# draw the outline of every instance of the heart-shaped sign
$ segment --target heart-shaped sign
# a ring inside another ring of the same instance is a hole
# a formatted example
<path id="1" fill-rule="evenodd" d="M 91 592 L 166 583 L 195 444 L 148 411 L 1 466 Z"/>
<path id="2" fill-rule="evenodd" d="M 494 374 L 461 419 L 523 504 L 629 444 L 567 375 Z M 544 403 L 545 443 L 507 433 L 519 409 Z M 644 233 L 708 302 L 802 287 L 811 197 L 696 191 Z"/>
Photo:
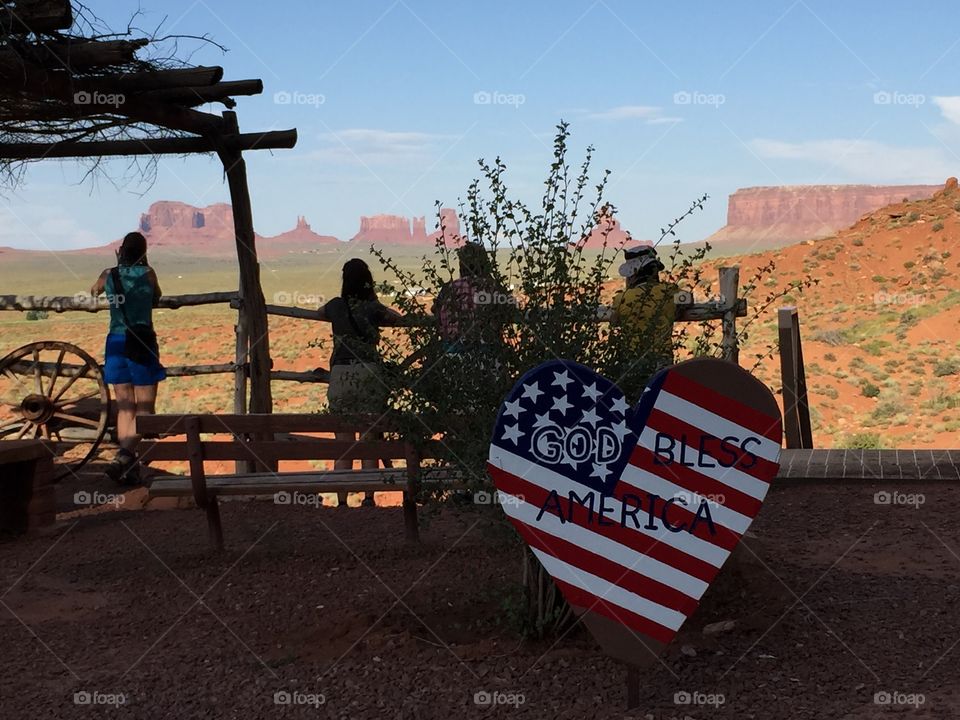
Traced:
<path id="1" fill-rule="evenodd" d="M 636 665 L 648 661 L 641 645 L 658 655 L 691 614 L 759 510 L 778 469 L 782 434 L 780 410 L 768 388 L 736 364 L 714 359 L 696 359 L 663 370 L 650 381 L 637 405 L 631 408 L 618 386 L 584 366 L 568 361 L 550 361 L 530 371 L 519 380 L 499 411 L 487 464 L 506 514 L 565 596 L 609 655 Z"/>

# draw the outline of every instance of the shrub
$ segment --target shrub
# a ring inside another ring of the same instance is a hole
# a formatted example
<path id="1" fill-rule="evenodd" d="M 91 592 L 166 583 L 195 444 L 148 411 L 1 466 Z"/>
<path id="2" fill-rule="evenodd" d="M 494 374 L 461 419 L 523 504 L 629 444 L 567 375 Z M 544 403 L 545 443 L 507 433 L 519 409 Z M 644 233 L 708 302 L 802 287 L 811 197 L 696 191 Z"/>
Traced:
<path id="1" fill-rule="evenodd" d="M 825 360 L 829 362 L 836 362 L 837 358 L 836 357 L 833 353 L 826 353 L 824 356 L 824 360 Z"/>
<path id="2" fill-rule="evenodd" d="M 866 380 L 861 386 L 861 394 L 866 397 L 871 398 L 879 396 L 880 392 L 880 388 L 876 385 Z"/>
<path id="3" fill-rule="evenodd" d="M 26 312 L 25 319 L 28 321 L 35 321 L 44 320 L 48 319 L 49 315 L 48 311 L 42 310 L 31 310 Z"/>
<path id="4" fill-rule="evenodd" d="M 873 282 L 878 283 L 883 283 L 887 280 L 884 276 L 878 275 L 876 275 L 871 278 Z"/>
<path id="5" fill-rule="evenodd" d="M 908 270 L 914 267 L 916 263 L 913 261 L 907 261 L 903 263 L 904 268 Z"/>
<path id="6" fill-rule="evenodd" d="M 883 420 L 892 418 L 898 414 L 902 408 L 901 404 L 895 401 L 887 400 L 878 404 L 871 414 L 871 417 L 876 420 Z"/>
<path id="7" fill-rule="evenodd" d="M 931 228 L 933 232 L 938 232 L 944 229 L 944 224 L 942 221 L 938 221 L 933 224 Z"/>
<path id="8" fill-rule="evenodd" d="M 870 355 L 877 356 L 881 355 L 882 351 L 886 348 L 890 346 L 890 342 L 880 339 L 875 339 L 870 341 L 861 343 L 861 348 Z"/>
<path id="9" fill-rule="evenodd" d="M 858 238 L 855 238 L 851 241 L 853 246 L 860 247 L 864 245 L 864 241 L 862 238 L 856 237 Z"/>
<path id="10" fill-rule="evenodd" d="M 908 222 L 916 222 L 920 217 L 920 213 L 916 211 L 911 211 L 907 217 Z"/>
<path id="11" fill-rule="evenodd" d="M 841 330 L 825 330 L 823 331 L 819 331 L 813 334 L 812 339 L 833 346 L 848 344 Z"/>
<path id="12" fill-rule="evenodd" d="M 860 433 L 855 433 L 843 439 L 840 446 L 847 449 L 881 449 L 883 445 L 881 437 L 878 433 L 868 433 L 862 432 Z"/>
<path id="13" fill-rule="evenodd" d="M 839 394 L 837 389 L 832 386 L 826 386 L 821 390 L 822 394 L 829 398 L 833 400 L 837 399 Z"/>
<path id="14" fill-rule="evenodd" d="M 955 359 L 947 359 L 939 362 L 934 366 L 933 373 L 935 377 L 943 377 L 953 375 L 960 373 L 960 363 Z"/>
<path id="15" fill-rule="evenodd" d="M 471 314 L 457 318 L 456 304 L 450 310 L 456 325 L 478 335 L 473 344 L 485 348 L 481 359 L 474 353 L 451 353 L 436 324 L 428 321 L 422 299 L 401 293 L 394 302 L 412 321 L 408 327 L 385 332 L 381 348 L 390 372 L 391 400 L 413 438 L 431 427 L 444 428 L 449 463 L 460 469 L 474 491 L 491 489 L 485 468 L 489 452 L 489 435 L 502 401 L 518 377 L 547 360 L 573 359 L 616 381 L 631 402 L 637 400 L 650 376 L 668 362 L 653 353 L 641 354 L 636 348 L 657 347 L 654 323 L 648 329 L 597 323 L 597 307 L 610 301 L 605 296 L 621 248 L 612 241 L 599 252 L 587 254 L 576 242 L 596 231 L 610 235 L 613 208 L 603 200 L 608 174 L 598 180 L 590 177 L 592 147 L 578 166 L 568 162 L 568 124 L 559 124 L 549 173 L 534 204 L 516 198 L 507 185 L 507 166 L 499 159 L 479 162 L 481 176 L 470 184 L 459 214 L 463 235 L 484 248 L 492 285 L 515 289 L 508 302 L 497 302 L 463 310 Z M 395 287 L 422 287 L 435 296 L 455 275 L 456 247 L 463 242 L 446 224 L 437 204 L 440 230 L 433 253 L 411 270 L 377 249 L 373 250 Z M 538 637 L 559 631 L 574 618 L 534 556 L 527 551 L 523 586 L 524 630 Z M 676 239 L 675 226 L 706 203 L 704 195 L 661 232 L 661 259 L 666 268 L 661 277 L 685 289 L 707 297 L 715 293 L 701 261 L 710 247 L 689 251 Z M 721 332 L 717 323 L 680 323 L 673 334 L 675 359 L 721 355 Z M 749 303 L 751 314 L 739 328 L 741 341 L 763 310 L 774 306 L 787 291 L 764 290 L 761 297 Z M 742 281 L 742 297 L 761 287 L 775 268 L 772 260 Z M 423 485 L 425 502 L 436 508 L 449 493 L 428 479 Z M 799 294 L 816 282 L 811 278 L 789 283 L 788 291 Z M 772 342 L 760 359 L 776 352 Z M 496 526 L 506 531 L 509 525 L 499 521 Z"/>

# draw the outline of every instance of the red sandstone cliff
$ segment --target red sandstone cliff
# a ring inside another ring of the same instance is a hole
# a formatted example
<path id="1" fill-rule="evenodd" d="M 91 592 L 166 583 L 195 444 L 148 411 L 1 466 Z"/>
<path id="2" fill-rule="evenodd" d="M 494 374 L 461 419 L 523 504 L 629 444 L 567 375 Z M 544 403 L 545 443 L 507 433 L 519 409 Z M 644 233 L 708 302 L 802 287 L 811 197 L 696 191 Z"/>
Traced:
<path id="1" fill-rule="evenodd" d="M 415 217 L 411 220 L 403 216 L 389 215 L 376 215 L 371 217 L 361 216 L 359 232 L 349 241 L 365 244 L 384 245 L 426 245 L 434 243 L 440 232 L 426 233 L 426 217 Z M 441 213 L 447 238 L 459 237 L 460 227 L 456 211 L 450 208 L 442 208 Z"/>
<path id="2" fill-rule="evenodd" d="M 160 201 L 151 205 L 147 212 L 141 215 L 139 229 L 147 238 L 151 250 L 164 249 L 186 252 L 202 255 L 233 255 L 236 251 L 232 210 L 229 204 L 220 203 L 201 208 L 175 201 Z M 309 252 L 320 246 L 327 246 L 338 242 L 337 238 L 318 234 L 313 231 L 305 218 L 301 216 L 292 230 L 270 237 L 256 235 L 259 252 L 265 256 Z"/>
<path id="3" fill-rule="evenodd" d="M 864 215 L 905 199 L 916 200 L 931 197 L 941 186 L 927 185 L 881 186 L 863 185 L 754 187 L 737 190 L 728 200 L 727 225 L 706 240 L 719 249 L 733 245 L 743 246 L 748 245 L 754 250 L 761 250 L 830 235 L 853 224 Z"/>

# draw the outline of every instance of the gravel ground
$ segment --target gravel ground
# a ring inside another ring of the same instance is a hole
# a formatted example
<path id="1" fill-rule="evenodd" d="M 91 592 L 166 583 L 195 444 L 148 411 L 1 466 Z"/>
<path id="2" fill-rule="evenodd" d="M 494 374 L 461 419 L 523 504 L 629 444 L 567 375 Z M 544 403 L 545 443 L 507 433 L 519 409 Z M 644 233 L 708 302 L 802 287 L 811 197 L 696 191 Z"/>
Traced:
<path id="1" fill-rule="evenodd" d="M 69 517 L 50 535 L 0 541 L 0 664 L 0 717 L 5 718 L 474 718 L 807 718 L 960 717 L 960 683 L 956 677 L 960 635 L 955 608 L 960 597 L 960 490 L 943 484 L 889 489 L 901 504 L 924 497 L 921 505 L 874 503 L 875 486 L 781 488 L 772 493 L 742 548 L 662 659 L 642 672 L 641 707 L 627 713 L 624 668 L 602 656 L 589 636 L 579 630 L 555 643 L 519 642 L 503 602 L 519 573 L 519 550 L 477 514 L 448 512 L 423 523 L 421 545 L 405 544 L 397 508 L 344 509 L 278 506 L 262 501 L 228 501 L 221 506 L 228 550 L 216 556 L 207 549 L 205 520 L 199 510 L 125 511 Z M 706 624 L 735 620 L 733 629 L 705 636 Z"/>

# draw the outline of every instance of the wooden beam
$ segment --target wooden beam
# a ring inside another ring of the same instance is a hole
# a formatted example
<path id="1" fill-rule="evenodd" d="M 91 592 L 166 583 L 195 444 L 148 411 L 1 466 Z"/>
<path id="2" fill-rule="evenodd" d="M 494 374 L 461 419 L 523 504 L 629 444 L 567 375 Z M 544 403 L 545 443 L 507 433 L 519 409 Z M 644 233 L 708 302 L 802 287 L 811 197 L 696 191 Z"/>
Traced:
<path id="1" fill-rule="evenodd" d="M 237 96 L 247 96 L 258 95 L 263 92 L 263 84 L 261 79 L 220 82 L 209 86 L 195 86 L 163 89 L 146 92 L 141 97 L 152 100 L 170 102 L 187 107 L 194 107 L 210 102 L 221 102 L 230 106 L 235 105 L 231 98 Z"/>
<path id="2" fill-rule="evenodd" d="M 230 189 L 240 276 L 240 295 L 243 301 L 242 311 L 246 316 L 246 329 L 249 340 L 249 386 L 250 390 L 249 409 L 251 413 L 272 413 L 272 396 L 270 382 L 271 366 L 268 319 L 260 279 L 260 269 L 257 256 L 252 208 L 244 161 L 241 151 L 224 142 L 218 152 L 224 167 Z M 227 131 L 226 135 L 239 135 L 239 130 L 236 115 L 233 111 L 224 111 L 223 118 Z"/>
<path id="3" fill-rule="evenodd" d="M 739 364 L 739 347 L 737 339 L 736 322 L 737 314 L 734 310 L 739 288 L 739 266 L 732 267 L 720 267 L 719 272 L 719 285 L 721 301 L 730 309 L 723 313 L 722 344 L 723 359 Z"/>
<path id="4" fill-rule="evenodd" d="M 171 154 L 176 155 L 216 152 L 223 143 L 235 151 L 262 149 L 288 149 L 294 147 L 297 141 L 296 129 L 256 133 L 248 133 L 231 136 L 220 142 L 210 137 L 197 137 L 80 142 L 40 143 L 14 143 L 0 144 L 0 159 L 22 160 L 33 159 L 151 155 Z"/>
<path id="5" fill-rule="evenodd" d="M 64 107 L 64 118 L 92 116 L 109 116 L 124 117 L 170 129 L 204 135 L 219 132 L 223 127 L 223 119 L 214 115 L 170 104 L 152 103 L 132 95 L 128 97 L 116 84 L 106 82 L 111 76 L 78 79 L 67 70 L 51 70 L 26 61 L 0 63 L 0 87 L 6 95 L 22 94 L 22 101 L 40 103 L 61 102 Z M 159 78 L 152 85 L 140 86 L 141 91 L 170 86 L 163 84 L 163 78 Z M 202 85 L 201 74 L 185 81 L 187 85 Z M 185 73 L 189 71 L 162 71 L 148 74 L 156 76 L 171 72 Z M 198 68 L 209 75 L 211 68 Z"/>
<path id="6" fill-rule="evenodd" d="M 199 67 L 120 74 L 106 74 L 100 77 L 77 78 L 77 83 L 80 88 L 97 89 L 108 89 L 123 92 L 139 93 L 155 90 L 215 85 L 223 79 L 224 69 L 218 66 Z"/>
<path id="7" fill-rule="evenodd" d="M 16 8 L 9 8 L 9 2 L 4 3 L 7 7 L 0 8 L 0 28 L 12 34 L 41 33 L 47 33 L 52 31 L 69 29 L 73 23 L 73 17 L 71 4 L 69 0 L 19 0 L 16 4 Z"/>
<path id="8" fill-rule="evenodd" d="M 85 292 L 74 296 L 34 296 L 0 295 L 0 311 L 18 311 L 41 310 L 59 313 L 70 311 L 98 312 L 109 310 L 109 306 L 105 297 L 94 299 Z M 238 299 L 238 293 L 234 291 L 160 297 L 157 308 L 170 309 L 177 309 L 181 307 L 228 303 Z"/>
<path id="9" fill-rule="evenodd" d="M 56 64 L 52 67 L 61 67 L 65 65 L 72 69 L 85 69 L 130 63 L 135 60 L 135 55 L 138 50 L 149 45 L 149 39 L 104 41 L 83 40 L 48 42 L 37 47 L 50 55 L 49 60 Z"/>

